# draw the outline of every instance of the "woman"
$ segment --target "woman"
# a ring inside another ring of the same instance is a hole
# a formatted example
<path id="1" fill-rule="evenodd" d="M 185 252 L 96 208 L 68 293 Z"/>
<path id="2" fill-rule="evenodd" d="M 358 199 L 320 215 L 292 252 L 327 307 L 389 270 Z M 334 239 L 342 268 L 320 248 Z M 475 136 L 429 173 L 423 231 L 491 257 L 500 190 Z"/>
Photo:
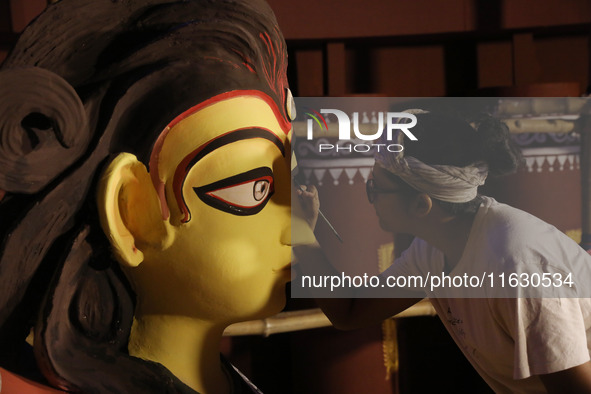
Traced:
<path id="1" fill-rule="evenodd" d="M 415 112 L 417 124 L 412 130 L 418 141 L 399 140 L 405 149 L 397 154 L 378 152 L 372 176 L 367 185 L 368 198 L 373 205 L 382 228 L 394 234 L 409 233 L 416 237 L 410 246 L 382 275 L 384 285 L 389 278 L 438 276 L 491 275 L 497 280 L 495 288 L 488 283 L 475 290 L 466 285 L 462 292 L 452 286 L 414 288 L 414 296 L 405 293 L 405 298 L 318 299 L 319 303 L 336 327 L 348 329 L 381 321 L 411 306 L 423 297 L 428 296 L 446 328 L 472 365 L 496 392 L 509 393 L 557 392 L 564 393 L 591 393 L 591 364 L 589 360 L 591 331 L 591 302 L 586 293 L 586 276 L 575 278 L 583 282 L 564 290 L 560 298 L 540 298 L 545 294 L 523 283 L 512 293 L 500 288 L 499 275 L 517 273 L 548 273 L 566 276 L 591 265 L 591 258 L 583 249 L 555 228 L 528 214 L 477 193 L 477 187 L 483 184 L 488 174 L 498 175 L 513 171 L 519 163 L 519 153 L 512 144 L 507 127 L 489 116 L 473 121 L 475 127 L 455 117 L 419 110 Z M 319 249 L 297 247 L 296 252 L 301 263 L 320 263 L 323 258 Z M 301 194 L 309 202 L 314 202 L 316 192 L 312 190 Z M 398 289 L 383 288 L 396 296 Z M 324 275 L 329 273 L 326 263 Z"/>
<path id="2" fill-rule="evenodd" d="M 1 107 L 0 206 L 2 248 L 0 258 L 0 367 L 65 390 L 88 392 L 155 393 L 218 393 L 256 390 L 219 356 L 219 344 L 224 327 L 234 322 L 266 316 L 280 311 L 284 303 L 284 285 L 289 279 L 289 153 L 292 99 L 287 86 L 285 45 L 269 6 L 259 1 L 63 0 L 52 5 L 25 30 L 0 72 Z M 24 341 L 33 329 L 35 364 Z"/>

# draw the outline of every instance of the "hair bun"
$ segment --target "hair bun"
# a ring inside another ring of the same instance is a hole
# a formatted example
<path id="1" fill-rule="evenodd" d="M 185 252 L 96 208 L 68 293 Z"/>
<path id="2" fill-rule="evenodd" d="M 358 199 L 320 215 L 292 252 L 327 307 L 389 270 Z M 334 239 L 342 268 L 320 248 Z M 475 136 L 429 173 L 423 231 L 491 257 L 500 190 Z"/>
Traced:
<path id="1" fill-rule="evenodd" d="M 1 70 L 0 75 L 0 190 L 16 193 L 34 193 L 40 190 L 82 155 L 90 140 L 87 118 L 83 105 L 74 88 L 61 77 L 47 70 L 35 67 Z"/>
<path id="2" fill-rule="evenodd" d="M 480 119 L 477 128 L 480 141 L 480 148 L 481 156 L 488 165 L 490 174 L 497 176 L 512 173 L 518 168 L 522 160 L 522 155 L 520 150 L 513 141 L 508 128 L 503 122 L 490 116 Z"/>

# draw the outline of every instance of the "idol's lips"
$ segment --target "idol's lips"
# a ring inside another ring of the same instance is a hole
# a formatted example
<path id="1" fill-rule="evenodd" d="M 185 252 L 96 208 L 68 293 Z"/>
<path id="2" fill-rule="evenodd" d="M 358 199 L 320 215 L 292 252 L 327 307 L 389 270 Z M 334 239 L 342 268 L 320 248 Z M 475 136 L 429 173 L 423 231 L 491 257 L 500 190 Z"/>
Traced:
<path id="1" fill-rule="evenodd" d="M 296 264 L 291 262 L 282 267 L 274 270 L 276 272 L 280 272 L 291 271 L 292 267 Z"/>

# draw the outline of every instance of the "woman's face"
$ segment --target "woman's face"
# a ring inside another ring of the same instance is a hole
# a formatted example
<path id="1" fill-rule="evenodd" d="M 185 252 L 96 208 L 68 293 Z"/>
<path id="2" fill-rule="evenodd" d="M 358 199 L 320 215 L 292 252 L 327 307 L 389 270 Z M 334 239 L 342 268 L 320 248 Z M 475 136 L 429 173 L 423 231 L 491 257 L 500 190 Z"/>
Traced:
<path id="1" fill-rule="evenodd" d="M 150 163 L 151 176 L 163 185 L 160 197 L 170 211 L 168 219 L 174 234 L 171 246 L 153 256 L 155 264 L 164 264 L 159 280 L 167 282 L 167 290 L 162 299 L 168 306 L 186 313 L 229 322 L 266 316 L 281 310 L 285 302 L 285 285 L 290 279 L 291 240 L 290 219 L 290 137 L 289 123 L 283 122 L 274 102 L 262 93 L 255 91 L 241 91 L 217 96 L 183 114 L 173 121 L 155 147 L 157 151 Z"/>
<path id="2" fill-rule="evenodd" d="M 375 165 L 372 172 L 373 181 L 379 192 L 377 191 L 373 205 L 379 220 L 380 227 L 384 230 L 393 233 L 403 233 L 408 230 L 406 226 L 408 222 L 408 202 L 405 198 L 406 196 L 404 192 L 406 188 L 394 181 L 388 171 L 377 165 Z"/>

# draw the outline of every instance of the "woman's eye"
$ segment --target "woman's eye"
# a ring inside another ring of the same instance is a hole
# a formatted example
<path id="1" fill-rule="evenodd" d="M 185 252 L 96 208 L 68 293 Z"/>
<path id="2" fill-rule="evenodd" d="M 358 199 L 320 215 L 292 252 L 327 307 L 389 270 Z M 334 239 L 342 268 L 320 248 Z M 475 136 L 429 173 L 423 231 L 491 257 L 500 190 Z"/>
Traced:
<path id="1" fill-rule="evenodd" d="M 250 215 L 258 213 L 267 203 L 274 191 L 273 173 L 270 168 L 262 167 L 203 186 L 194 188 L 197 195 L 203 202 L 215 208 L 237 215 Z"/>

